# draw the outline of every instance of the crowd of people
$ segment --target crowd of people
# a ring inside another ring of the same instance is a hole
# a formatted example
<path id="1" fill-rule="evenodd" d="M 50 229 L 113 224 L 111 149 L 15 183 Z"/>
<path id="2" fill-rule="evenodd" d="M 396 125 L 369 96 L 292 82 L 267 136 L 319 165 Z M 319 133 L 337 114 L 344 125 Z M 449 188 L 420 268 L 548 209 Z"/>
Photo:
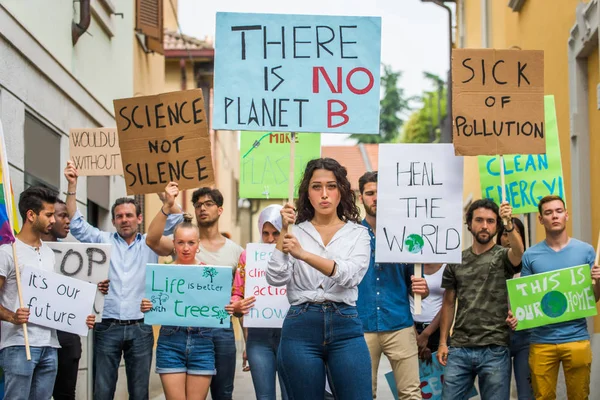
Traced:
<path id="1" fill-rule="evenodd" d="M 589 265 L 596 302 L 600 296 L 600 272 L 592 246 L 566 235 L 567 212 L 563 199 L 551 195 L 539 200 L 539 221 L 545 229 L 545 239 L 525 250 L 525 229 L 507 202 L 499 205 L 488 199 L 473 201 L 464 217 L 474 244 L 463 251 L 461 264 L 423 264 L 423 276 L 415 276 L 413 264 L 376 263 L 377 172 L 366 172 L 360 179 L 358 200 L 349 182 L 346 169 L 334 159 L 322 158 L 307 163 L 295 204 L 267 206 L 259 215 L 258 228 L 262 243 L 276 244 L 266 270 L 266 281 L 273 286 L 286 286 L 290 306 L 281 328 L 244 328 L 245 350 L 257 399 L 275 399 L 278 380 L 281 399 L 321 399 L 360 400 L 376 398 L 378 369 L 382 353 L 391 362 L 398 399 L 422 399 L 419 364 L 436 360 L 445 367 L 442 397 L 449 400 L 468 398 L 477 377 L 481 399 L 509 399 L 512 365 L 519 399 L 555 399 L 559 365 L 563 367 L 569 400 L 589 397 L 591 350 L 585 318 L 516 332 L 518 321 L 510 311 L 506 280 L 526 276 L 583 264 Z M 177 205 L 178 183 L 170 182 L 161 197 L 163 205 L 151 222 L 145 235 L 137 232 L 142 220 L 141 206 L 132 198 L 119 198 L 112 207 L 111 216 L 116 232 L 104 232 L 88 223 L 76 206 L 78 171 L 70 161 L 64 171 L 68 184 L 66 202 L 61 201 L 53 190 L 32 186 L 21 193 L 18 206 L 24 225 L 16 237 L 16 254 L 20 264 L 54 272 L 54 254 L 45 242 L 64 239 L 69 233 L 82 243 L 112 243 L 109 278 L 97 286 L 105 296 L 103 315 L 99 322 L 91 315 L 86 322 L 94 332 L 94 400 L 114 399 L 120 361 L 124 358 L 130 400 L 148 399 L 154 340 L 153 327 L 144 322 L 144 313 L 152 309 L 152 302 L 144 298 L 146 265 L 158 263 L 158 256 L 172 256 L 176 265 L 220 265 L 233 267 L 231 300 L 225 310 L 241 319 L 254 306 L 256 298 L 245 292 L 246 251 L 219 232 L 218 222 L 223 209 L 223 196 L 217 189 L 199 188 L 192 196 L 196 222 Z M 28 322 L 29 308 L 19 307 L 12 245 L 0 246 L 0 365 L 5 372 L 5 399 L 74 399 L 81 345 L 79 337 L 30 323 L 27 328 L 32 360 L 27 362 L 22 324 Z M 228 400 L 233 398 L 236 357 L 235 338 L 231 323 L 221 329 L 161 325 L 156 348 L 156 366 L 167 400 L 200 399 Z M 414 294 L 422 297 L 422 313 L 414 314 Z M 358 204 L 364 205 L 365 217 L 361 220 Z"/>

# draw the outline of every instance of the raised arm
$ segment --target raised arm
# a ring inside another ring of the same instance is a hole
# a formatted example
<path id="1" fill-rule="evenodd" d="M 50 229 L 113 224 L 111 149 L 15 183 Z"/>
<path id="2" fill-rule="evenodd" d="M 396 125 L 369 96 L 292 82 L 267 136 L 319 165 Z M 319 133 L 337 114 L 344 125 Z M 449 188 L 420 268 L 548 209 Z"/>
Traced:
<path id="1" fill-rule="evenodd" d="M 522 258 L 524 251 L 524 245 L 522 241 L 521 236 L 514 228 L 512 220 L 512 208 L 508 202 L 502 202 L 500 209 L 500 215 L 503 220 L 508 221 L 507 225 L 505 227 L 505 232 L 508 232 L 509 236 L 509 240 L 511 245 L 508 253 L 508 257 L 511 263 L 515 267 L 521 265 Z"/>
<path id="2" fill-rule="evenodd" d="M 172 254 L 174 248 L 172 239 L 162 235 L 169 215 L 175 210 L 179 211 L 179 207 L 175 205 L 175 199 L 179 193 L 178 184 L 175 182 L 170 182 L 165 189 L 164 203 L 159 211 L 149 225 L 145 243 L 156 253 L 161 256 L 167 256 Z"/>

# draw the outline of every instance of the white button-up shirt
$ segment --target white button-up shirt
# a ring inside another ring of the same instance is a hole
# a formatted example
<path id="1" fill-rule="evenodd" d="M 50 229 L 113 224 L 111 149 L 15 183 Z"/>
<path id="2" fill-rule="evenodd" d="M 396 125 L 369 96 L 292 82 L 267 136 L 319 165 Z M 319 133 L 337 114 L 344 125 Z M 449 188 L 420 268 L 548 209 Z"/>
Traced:
<path id="1" fill-rule="evenodd" d="M 367 230 L 364 226 L 351 222 L 346 223 L 342 228 L 337 231 L 329 243 L 325 246 L 319 233 L 309 220 L 293 226 L 293 232 L 303 249 L 318 256 L 335 261 L 337 265 L 335 274 L 330 278 L 308 264 L 280 251 L 275 249 L 268 264 L 266 277 L 269 284 L 275 286 L 287 285 L 287 294 L 290 304 L 296 305 L 308 302 L 321 302 L 326 301 L 341 302 L 354 306 L 358 297 L 358 291 L 357 287 L 367 271 L 370 260 L 370 237 Z"/>

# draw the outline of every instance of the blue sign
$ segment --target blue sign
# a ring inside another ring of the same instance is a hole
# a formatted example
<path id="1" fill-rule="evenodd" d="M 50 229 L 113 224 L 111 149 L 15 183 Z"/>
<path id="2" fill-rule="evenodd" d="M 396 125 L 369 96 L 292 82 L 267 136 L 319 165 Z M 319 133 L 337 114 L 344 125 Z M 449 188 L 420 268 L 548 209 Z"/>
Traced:
<path id="1" fill-rule="evenodd" d="M 217 13 L 215 54 L 213 128 L 224 130 L 379 134 L 381 17 L 363 17 L 230 13 Z"/>
<path id="2" fill-rule="evenodd" d="M 218 328 L 229 327 L 229 315 L 224 308 L 230 301 L 232 282 L 232 268 L 228 266 L 218 266 L 200 265 L 194 266 L 184 265 L 148 264 L 146 268 L 146 298 L 152 301 L 153 309 L 145 314 L 145 323 L 152 325 L 164 325 Z"/>

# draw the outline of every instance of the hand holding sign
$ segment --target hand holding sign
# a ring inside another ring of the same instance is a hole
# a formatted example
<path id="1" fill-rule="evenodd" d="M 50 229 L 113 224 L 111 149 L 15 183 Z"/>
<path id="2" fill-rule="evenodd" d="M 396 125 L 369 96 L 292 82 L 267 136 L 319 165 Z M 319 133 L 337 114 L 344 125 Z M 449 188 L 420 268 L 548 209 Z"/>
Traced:
<path id="1" fill-rule="evenodd" d="M 69 160 L 68 161 L 64 171 L 64 175 L 67 180 L 69 184 L 76 184 L 79 175 L 78 170 L 77 170 L 73 161 Z"/>
<path id="2" fill-rule="evenodd" d="M 505 227 L 509 232 L 513 229 L 512 218 L 512 208 L 508 202 L 507 201 L 503 201 L 500 207 L 499 213 Z"/>
<path id="3" fill-rule="evenodd" d="M 10 322 L 15 325 L 19 325 L 27 323 L 30 315 L 30 311 L 29 308 L 20 308 L 16 310 L 16 311 L 12 316 L 11 320 L 8 322 Z"/>

